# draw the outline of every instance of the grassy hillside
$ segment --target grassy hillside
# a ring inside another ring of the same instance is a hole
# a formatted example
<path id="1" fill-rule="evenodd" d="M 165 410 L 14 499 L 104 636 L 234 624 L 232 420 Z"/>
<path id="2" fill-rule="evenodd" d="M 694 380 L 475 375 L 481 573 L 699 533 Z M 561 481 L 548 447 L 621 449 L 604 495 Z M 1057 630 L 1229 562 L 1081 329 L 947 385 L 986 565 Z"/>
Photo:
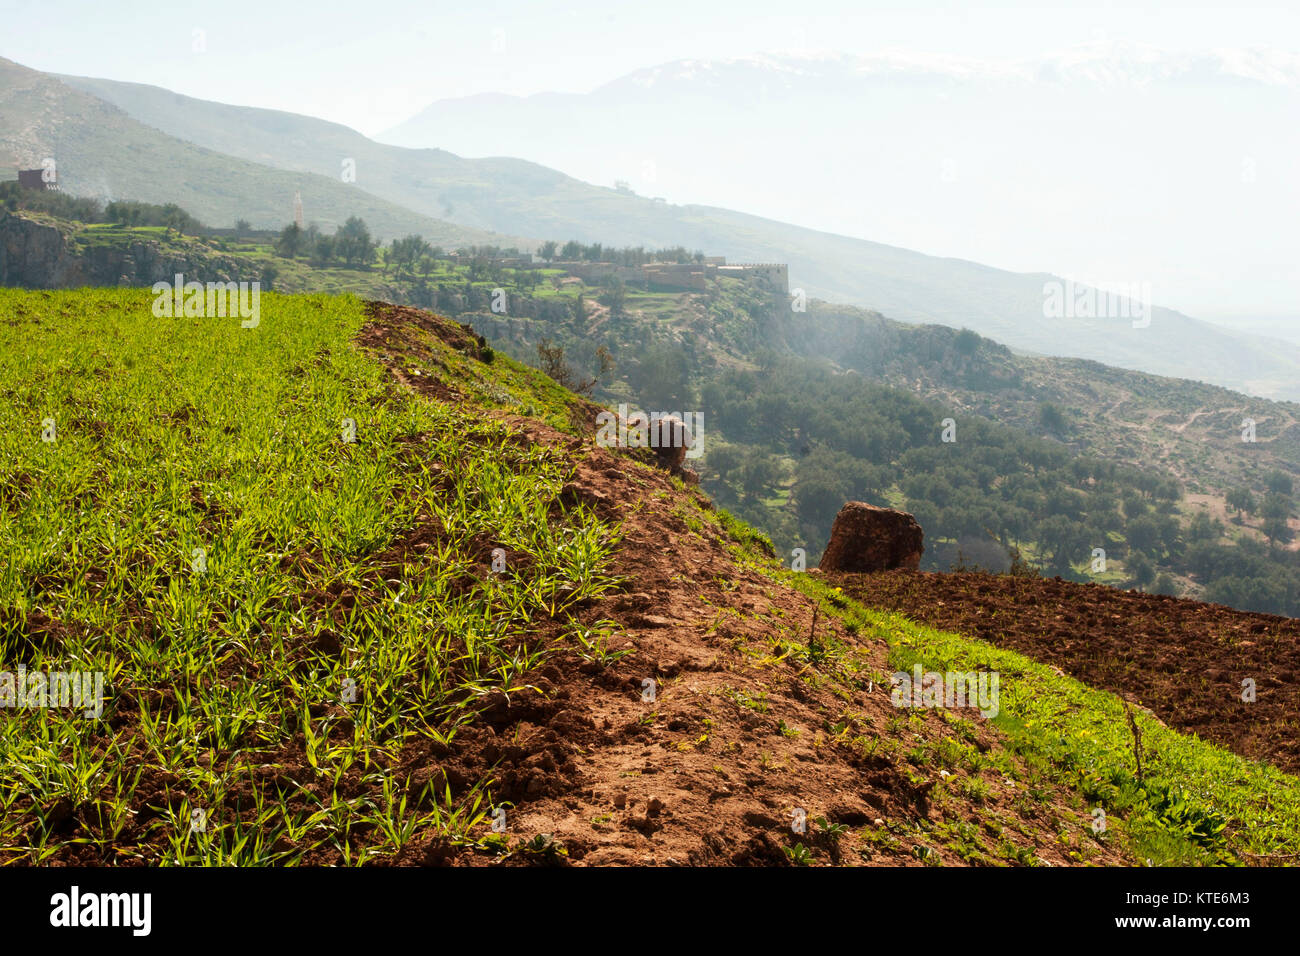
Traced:
<path id="1" fill-rule="evenodd" d="M 37 669 L 59 665 L 102 671 L 111 690 L 108 725 L 39 711 L 4 721 L 4 857 L 38 862 L 70 844 L 59 831 L 69 800 L 96 834 L 89 847 L 102 852 L 128 838 L 141 848 L 122 855 L 153 860 L 264 863 L 302 858 L 306 833 L 351 860 L 373 855 L 417 822 L 440 834 L 460 834 L 476 822 L 475 792 L 453 805 L 435 788 L 406 794 L 389 766 L 407 747 L 450 739 L 467 708 L 490 690 L 514 688 L 542 651 L 516 639 L 529 622 L 608 590 L 614 579 L 601 570 L 617 538 L 582 512 L 558 521 L 545 510 L 565 478 L 559 461 L 512 445 L 505 430 L 456 405 L 420 401 L 393 389 L 383 368 L 348 344 L 365 319 L 359 300 L 266 296 L 256 331 L 222 318 L 155 322 L 147 291 L 4 295 L 6 409 L 0 542 L 9 557 L 0 586 L 2 659 Z M 542 415 L 565 408 L 558 390 L 502 359 L 483 388 Z M 476 565 L 478 550 L 488 540 L 516 556 L 513 574 L 488 580 Z M 184 826 L 193 809 L 238 805 L 242 814 L 198 834 Z M 309 781 L 361 779 L 375 799 L 348 800 Z M 385 820 L 367 852 L 348 848 L 347 832 Z M 351 688 L 361 687 L 341 735 L 338 709 Z M 438 528 L 437 536 L 410 539 L 417 517 Z M 263 779 L 268 760 L 282 767 L 275 781 Z M 355 441 L 344 440 L 346 419 L 355 421 Z M 449 349 L 446 361 L 469 362 Z"/>
<path id="2" fill-rule="evenodd" d="M 1159 757 L 1145 781 L 1129 780 L 1113 699 L 978 643 L 864 611 L 808 577 L 783 574 L 769 542 L 635 454 L 594 445 L 594 408 L 437 316 L 342 297 L 264 295 L 256 329 L 221 318 L 155 319 L 148 290 L 3 291 L 0 459 L 0 546 L 13 557 L 0 577 L 0 658 L 36 673 L 100 671 L 104 686 L 84 712 L 41 699 L 34 682 L 0 727 L 0 857 L 5 862 L 240 864 L 909 864 L 1241 863 L 1296 849 L 1294 780 L 1193 739 L 1147 726 Z M 1001 669 L 1005 717 L 987 721 L 968 709 L 898 711 L 888 693 L 889 671 L 917 657 Z M 806 813 L 806 830 L 791 828 L 790 807 Z"/>
<path id="3" fill-rule="evenodd" d="M 336 169 L 332 175 L 280 169 L 228 155 L 225 151 L 179 140 L 97 98 L 66 85 L 55 78 L 0 58 L 0 166 L 37 168 L 47 156 L 56 159 L 60 188 L 76 195 L 179 204 L 209 225 L 230 227 L 242 218 L 259 228 L 278 228 L 293 219 L 295 193 L 301 193 L 306 218 L 331 229 L 355 214 L 365 219 L 376 233 L 387 238 L 417 232 L 443 242 L 475 242 L 490 238 L 485 230 L 462 227 L 407 208 L 341 180 Z M 238 123 L 217 133 L 227 145 L 245 137 Z"/>
<path id="4" fill-rule="evenodd" d="M 1052 275 L 1012 273 L 967 261 L 939 258 L 877 243 L 825 233 L 717 207 L 673 205 L 584 183 L 542 166 L 515 158 L 466 159 L 438 149 L 408 149 L 376 143 L 345 127 L 308 117 L 197 100 L 158 88 L 99 79 L 64 76 L 61 81 L 118 106 L 130 116 L 179 139 L 265 166 L 337 180 L 344 159 L 354 160 L 358 187 L 389 202 L 466 227 L 512 235 L 655 247 L 683 245 L 740 260 L 789 263 L 792 284 L 816 297 L 868 306 L 898 320 L 969 327 L 1018 349 L 1097 360 L 1113 366 L 1211 382 L 1254 394 L 1300 400 L 1300 347 L 1230 332 L 1157 306 L 1149 327 L 1133 329 L 1129 319 L 1045 319 L 1044 284 Z M 206 176 L 190 175 L 190 183 L 209 185 Z"/>

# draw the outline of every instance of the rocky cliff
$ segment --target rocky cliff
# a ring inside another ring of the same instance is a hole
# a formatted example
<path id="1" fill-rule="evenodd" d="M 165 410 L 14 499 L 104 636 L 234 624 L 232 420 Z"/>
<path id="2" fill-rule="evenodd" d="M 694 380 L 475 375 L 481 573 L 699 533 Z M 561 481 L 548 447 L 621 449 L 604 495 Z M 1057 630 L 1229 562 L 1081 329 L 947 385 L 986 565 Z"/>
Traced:
<path id="1" fill-rule="evenodd" d="M 29 288 L 73 288 L 85 286 L 148 286 L 159 281 L 171 282 L 177 272 L 207 281 L 251 281 L 264 279 L 256 265 L 231 256 L 209 253 L 186 239 L 177 242 L 185 248 L 167 248 L 163 242 L 127 237 L 112 243 L 80 243 L 74 232 L 22 216 L 0 211 L 0 285 Z"/>

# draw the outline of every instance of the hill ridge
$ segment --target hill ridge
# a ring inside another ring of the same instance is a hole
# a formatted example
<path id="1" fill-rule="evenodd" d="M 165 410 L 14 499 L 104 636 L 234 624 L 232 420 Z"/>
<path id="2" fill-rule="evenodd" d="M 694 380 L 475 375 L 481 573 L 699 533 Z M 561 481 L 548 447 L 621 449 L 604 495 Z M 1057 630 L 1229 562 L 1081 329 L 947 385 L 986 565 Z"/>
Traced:
<path id="1" fill-rule="evenodd" d="M 282 169 L 307 169 L 326 177 L 338 174 L 340 160 L 355 159 L 359 184 L 391 202 L 467 227 L 510 235 L 632 245 L 688 246 L 739 260 L 789 262 L 793 285 L 822 300 L 856 302 L 906 322 L 965 326 L 1022 350 L 1095 359 L 1116 366 L 1199 380 L 1273 397 L 1300 398 L 1300 347 L 1271 344 L 1157 306 L 1152 309 L 1150 328 L 1131 329 L 1127 320 L 1071 318 L 1068 336 L 1060 336 L 1059 322 L 1045 320 L 1042 274 L 1014 273 L 960 259 L 945 259 L 886 244 L 821 232 L 715 206 L 675 206 L 594 186 L 526 160 L 499 158 L 471 160 L 450 153 L 386 146 L 356 134 L 340 136 L 337 125 L 297 115 L 287 129 L 261 132 L 251 123 L 238 141 L 221 136 L 231 107 L 194 100 L 177 110 L 174 94 L 121 86 L 109 80 L 68 77 L 67 81 L 182 139 Z"/>

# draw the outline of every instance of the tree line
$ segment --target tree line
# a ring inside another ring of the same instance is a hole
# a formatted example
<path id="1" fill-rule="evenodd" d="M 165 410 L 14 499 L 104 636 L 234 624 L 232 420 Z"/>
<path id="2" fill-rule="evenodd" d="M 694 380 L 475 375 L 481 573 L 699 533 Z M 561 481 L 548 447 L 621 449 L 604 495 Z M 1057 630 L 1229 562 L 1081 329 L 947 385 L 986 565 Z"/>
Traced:
<path id="1" fill-rule="evenodd" d="M 16 181 L 0 183 L 0 207 L 12 212 L 22 209 L 85 223 L 108 223 L 136 227 L 164 227 L 186 235 L 199 236 L 208 233 L 208 228 L 199 220 L 175 203 L 159 204 L 125 200 L 112 201 L 106 204 L 95 198 L 79 197 L 56 190 L 34 190 L 21 188 Z"/>
<path id="2" fill-rule="evenodd" d="M 1247 536 L 1225 543 L 1223 523 L 1201 511 L 1185 522 L 1177 509 L 1184 491 L 1173 476 L 1076 453 L 1061 445 L 978 417 L 957 415 L 903 391 L 835 371 L 822 361 L 767 355 L 755 370 L 727 369 L 709 378 L 699 389 L 700 406 L 727 443 L 713 442 L 705 452 L 706 483 L 719 501 L 774 537 L 818 555 L 839 509 L 848 499 L 902 508 L 914 514 L 925 531 L 928 547 L 923 566 L 942 571 L 959 546 L 990 542 L 1006 557 L 1031 551 L 1045 573 L 1078 580 L 1090 579 L 1094 548 L 1121 562 L 1129 584 L 1172 594 L 1175 575 L 1187 575 L 1206 584 L 1205 598 L 1247 609 L 1300 615 L 1300 565 L 1295 554 L 1280 547 L 1291 535 L 1285 524 L 1292 510 L 1290 476 L 1273 472 L 1258 510 L 1265 518 L 1266 543 Z M 943 441 L 944 419 L 952 419 L 952 442 Z M 1231 500 L 1246 510 L 1252 500 L 1237 492 Z"/>

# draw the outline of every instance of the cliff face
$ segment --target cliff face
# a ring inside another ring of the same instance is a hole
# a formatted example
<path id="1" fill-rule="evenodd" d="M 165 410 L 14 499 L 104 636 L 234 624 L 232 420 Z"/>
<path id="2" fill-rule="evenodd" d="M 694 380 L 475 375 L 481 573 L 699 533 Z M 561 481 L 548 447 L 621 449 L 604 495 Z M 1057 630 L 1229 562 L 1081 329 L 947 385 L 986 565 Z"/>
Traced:
<path id="1" fill-rule="evenodd" d="M 258 262 L 209 250 L 198 241 L 183 239 L 164 244 L 154 240 L 117 236 L 112 241 L 93 238 L 91 229 L 78 233 L 74 227 L 52 225 L 0 210 L 0 286 L 45 289 L 86 287 L 146 287 L 160 281 L 171 283 L 178 272 L 200 281 L 261 281 L 265 290 L 271 288 Z M 374 296 L 399 304 L 413 305 L 457 316 L 472 314 L 495 334 L 523 337 L 527 319 L 560 323 L 572 315 L 569 300 L 539 299 L 510 292 L 504 316 L 492 313 L 493 292 L 472 286 L 463 292 L 394 283 L 379 287 Z M 285 282 L 286 291 L 319 291 L 308 284 L 290 279 Z M 190 247 L 177 251 L 176 244 Z"/>
<path id="2" fill-rule="evenodd" d="M 90 284 L 80 279 L 80 264 L 66 254 L 67 243 L 62 233 L 55 227 L 40 224 L 18 216 L 0 213 L 0 285 L 33 288 L 55 288 L 64 285 L 73 286 Z"/>
<path id="3" fill-rule="evenodd" d="M 58 228 L 17 215 L 0 213 L 0 286 L 47 289 L 92 286 L 148 286 L 159 281 L 171 282 L 178 272 L 205 281 L 254 281 L 262 278 L 257 268 L 230 256 L 181 253 L 164 249 L 159 242 L 135 240 L 113 244 L 78 246 L 68 234 Z"/>

